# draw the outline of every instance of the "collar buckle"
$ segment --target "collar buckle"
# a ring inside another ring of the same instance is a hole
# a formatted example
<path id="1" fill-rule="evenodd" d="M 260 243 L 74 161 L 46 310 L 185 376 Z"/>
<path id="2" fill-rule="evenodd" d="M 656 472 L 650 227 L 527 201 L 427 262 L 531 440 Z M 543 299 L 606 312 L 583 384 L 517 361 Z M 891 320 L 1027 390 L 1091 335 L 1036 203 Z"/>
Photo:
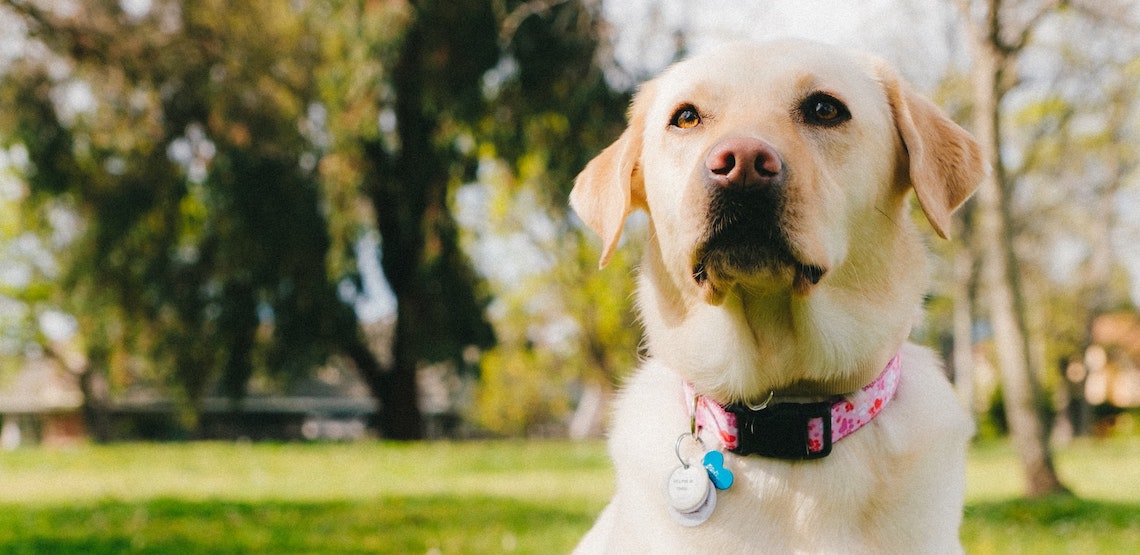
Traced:
<path id="1" fill-rule="evenodd" d="M 789 460 L 810 460 L 826 457 L 832 450 L 832 401 L 813 403 L 780 403 L 757 411 L 740 404 L 735 404 L 725 407 L 725 411 L 735 416 L 739 440 L 734 448 L 728 449 L 733 453 L 744 456 L 753 455 Z M 813 433 L 813 421 L 818 427 L 819 433 Z"/>

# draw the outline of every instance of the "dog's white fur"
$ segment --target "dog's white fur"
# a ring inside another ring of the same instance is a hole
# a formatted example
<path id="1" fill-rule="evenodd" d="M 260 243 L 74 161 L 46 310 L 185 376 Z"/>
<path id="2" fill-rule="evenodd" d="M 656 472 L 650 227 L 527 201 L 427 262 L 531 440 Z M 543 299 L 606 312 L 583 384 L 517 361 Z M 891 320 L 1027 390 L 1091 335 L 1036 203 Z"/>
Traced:
<path id="1" fill-rule="evenodd" d="M 909 217 L 908 193 L 913 189 L 935 232 L 946 237 L 952 211 L 968 197 L 983 176 L 985 165 L 976 142 L 928 101 L 913 93 L 884 62 L 813 42 L 785 41 L 760 45 L 732 44 L 673 66 L 641 88 L 632 104 L 629 126 L 622 136 L 590 163 L 577 180 L 570 201 L 585 223 L 604 239 L 603 266 L 618 242 L 626 215 L 639 208 L 649 213 L 650 232 L 638 285 L 638 305 L 646 332 L 649 359 L 626 383 L 616 405 L 608 446 L 616 468 L 616 495 L 576 551 L 586 553 L 958 553 L 966 445 L 973 429 L 931 351 L 905 342 L 917 319 L 927 280 L 924 245 Z M 692 528 L 680 526 L 669 516 L 665 482 L 678 463 L 674 441 L 691 426 L 682 381 L 721 403 L 764 399 L 769 392 L 822 395 L 849 392 L 872 380 L 901 346 L 903 374 L 895 400 L 869 425 L 836 444 L 830 456 L 814 461 L 795 462 L 725 454 L 737 483 L 720 494 L 711 520 Z M 777 150 L 787 170 L 780 224 L 795 260 L 825 272 L 816 284 L 791 264 L 759 268 L 709 267 L 706 281 L 693 278 L 709 209 L 705 157 L 715 145 L 729 137 L 759 138 Z M 808 124 L 800 114 L 804 99 L 821 91 L 845 103 L 852 119 L 834 128 Z M 691 130 L 670 126 L 671 117 L 686 104 L 698 109 L 701 123 Z"/>

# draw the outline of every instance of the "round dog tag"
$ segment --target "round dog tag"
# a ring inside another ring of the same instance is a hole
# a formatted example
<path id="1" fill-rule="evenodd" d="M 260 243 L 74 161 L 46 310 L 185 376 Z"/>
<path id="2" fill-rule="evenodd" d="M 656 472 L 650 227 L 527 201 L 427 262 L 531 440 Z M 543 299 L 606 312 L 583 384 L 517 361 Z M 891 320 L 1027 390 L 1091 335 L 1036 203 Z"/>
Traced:
<path id="1" fill-rule="evenodd" d="M 711 516 L 717 504 L 717 490 L 713 487 L 708 487 L 706 495 L 700 506 L 689 512 L 681 512 L 672 507 L 669 508 L 669 512 L 675 521 L 681 525 L 687 527 L 695 527 L 707 521 Z"/>
<path id="2" fill-rule="evenodd" d="M 687 513 L 697 510 L 705 503 L 711 484 L 706 470 L 703 466 L 692 464 L 679 467 L 672 472 L 668 484 L 668 494 L 671 507 L 681 513 Z"/>

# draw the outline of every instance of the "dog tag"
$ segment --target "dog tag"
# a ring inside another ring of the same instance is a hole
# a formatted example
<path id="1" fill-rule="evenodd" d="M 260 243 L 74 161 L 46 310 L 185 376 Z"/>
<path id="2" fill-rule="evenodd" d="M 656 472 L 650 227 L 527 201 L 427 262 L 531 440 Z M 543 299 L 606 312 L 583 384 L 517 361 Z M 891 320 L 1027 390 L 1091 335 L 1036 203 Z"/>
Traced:
<path id="1" fill-rule="evenodd" d="M 699 465 L 688 461 L 682 454 L 682 442 L 687 437 L 692 438 L 698 446 L 702 445 L 699 437 L 693 433 L 679 435 L 675 445 L 675 452 L 681 465 L 672 472 L 667 483 L 667 494 L 669 498 L 668 513 L 682 526 L 691 527 L 696 526 L 708 520 L 716 505 L 716 490 L 708 469 L 704 465 L 709 461 L 703 460 Z"/>
<path id="2" fill-rule="evenodd" d="M 697 510 L 705 503 L 711 485 L 706 468 L 693 464 L 676 468 L 669 478 L 668 493 L 671 507 L 681 513 L 687 513 Z"/>
<path id="3" fill-rule="evenodd" d="M 712 450 L 706 453 L 703 458 L 702 462 L 709 479 L 717 490 L 726 490 L 733 484 L 734 478 L 733 473 L 724 466 L 724 455 L 719 451 Z"/>
<path id="4" fill-rule="evenodd" d="M 706 492 L 699 505 L 689 511 L 680 511 L 674 506 L 669 506 L 669 512 L 673 519 L 679 524 L 686 527 L 695 527 L 707 521 L 711 516 L 717 504 L 717 491 L 715 487 L 711 487 L 707 478 L 704 478 Z M 690 468 L 696 467 L 693 464 Z"/>

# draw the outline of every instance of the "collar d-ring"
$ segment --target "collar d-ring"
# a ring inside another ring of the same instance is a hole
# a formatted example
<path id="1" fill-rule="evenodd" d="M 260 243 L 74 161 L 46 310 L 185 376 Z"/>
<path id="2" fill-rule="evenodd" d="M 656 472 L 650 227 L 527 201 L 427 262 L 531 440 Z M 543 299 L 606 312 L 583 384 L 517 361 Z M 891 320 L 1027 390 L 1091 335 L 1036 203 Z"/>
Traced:
<path id="1" fill-rule="evenodd" d="M 774 397 L 774 391 L 770 391 L 768 396 L 763 402 L 758 404 L 754 404 L 750 402 L 744 402 L 745 406 L 753 411 L 759 411 L 764 409 L 770 404 Z"/>

